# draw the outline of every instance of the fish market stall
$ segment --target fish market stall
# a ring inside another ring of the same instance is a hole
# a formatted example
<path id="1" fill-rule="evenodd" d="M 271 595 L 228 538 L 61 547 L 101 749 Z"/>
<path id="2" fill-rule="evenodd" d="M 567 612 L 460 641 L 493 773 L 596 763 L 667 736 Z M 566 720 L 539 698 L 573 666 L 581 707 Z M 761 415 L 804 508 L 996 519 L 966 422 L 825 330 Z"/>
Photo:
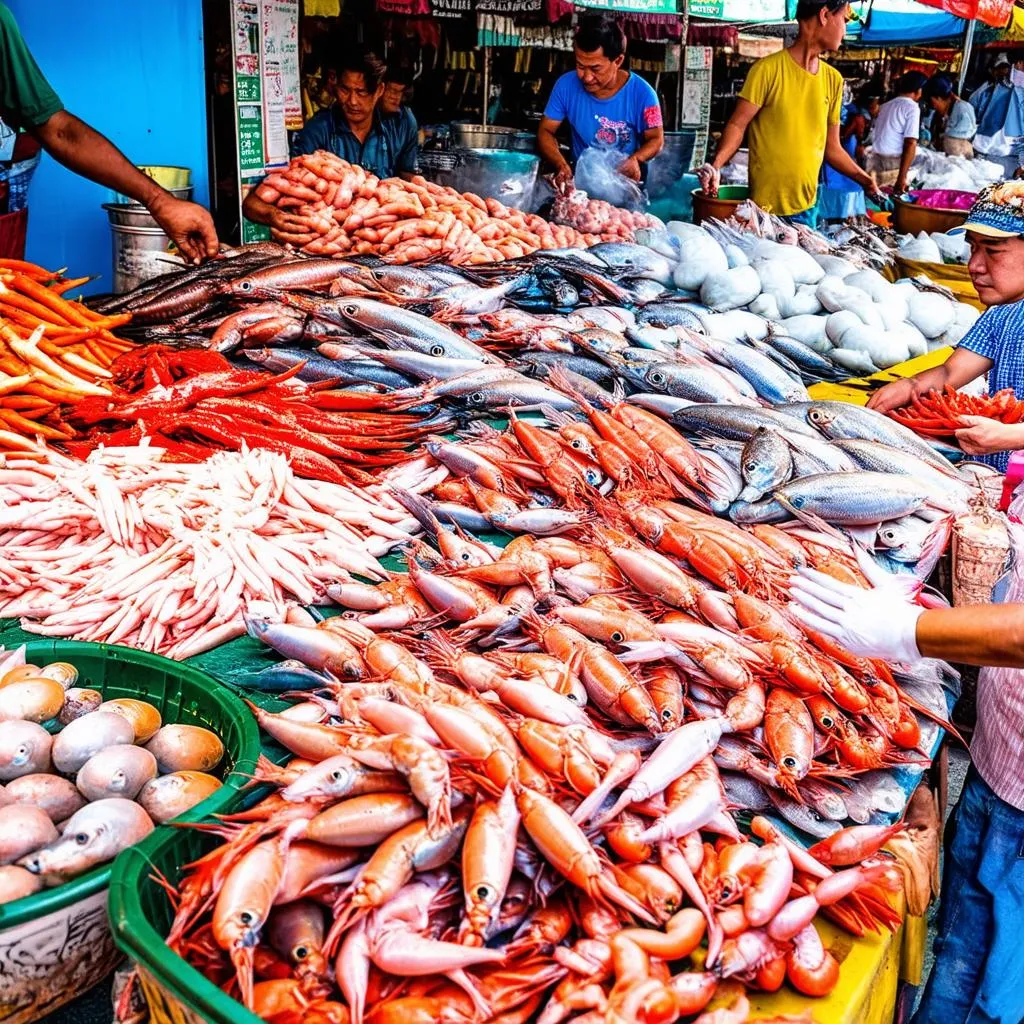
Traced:
<path id="1" fill-rule="evenodd" d="M 718 1006 L 733 1020 L 805 1011 L 836 1022 L 889 1019 L 904 936 L 927 905 L 938 826 L 924 811 L 902 814 L 944 732 L 957 675 L 940 661 L 908 667 L 858 658 L 798 622 L 786 600 L 791 574 L 809 566 L 866 587 L 899 573 L 920 587 L 976 498 L 978 482 L 904 425 L 815 391 L 946 341 L 974 314 L 936 291 L 884 281 L 871 243 L 769 242 L 757 210 L 745 224 L 663 225 L 588 205 L 563 225 L 424 181 L 381 181 L 320 153 L 266 178 L 264 200 L 288 202 L 319 234 L 305 254 L 260 242 L 87 307 L 61 295 L 65 281 L 41 268 L 1 266 L 0 642 L 13 650 L 27 635 L 120 645 L 200 667 L 246 699 L 268 755 L 251 769 L 260 786 L 235 799 L 215 829 L 160 829 L 116 862 L 111 910 L 117 944 L 138 960 L 155 1019 L 239 1020 L 298 1013 L 311 1020 L 485 1019 L 501 1011 L 551 1024 L 585 1013 L 686 1020 Z"/>

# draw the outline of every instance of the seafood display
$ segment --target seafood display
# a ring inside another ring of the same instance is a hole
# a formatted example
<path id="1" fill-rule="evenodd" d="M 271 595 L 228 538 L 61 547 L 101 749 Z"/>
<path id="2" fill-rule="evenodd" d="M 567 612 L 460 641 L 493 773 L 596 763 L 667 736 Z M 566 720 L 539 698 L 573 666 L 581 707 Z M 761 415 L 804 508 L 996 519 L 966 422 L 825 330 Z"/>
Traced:
<path id="1" fill-rule="evenodd" d="M 616 238 L 626 241 L 634 241 L 636 230 L 660 227 L 662 223 L 653 216 L 616 207 L 606 201 L 590 198 L 584 190 L 572 189 L 557 191 L 552 208 L 552 218 L 555 223 L 572 226 L 582 232 L 601 235 L 606 240 Z"/>
<path id="2" fill-rule="evenodd" d="M 316 604 L 326 583 L 354 573 L 373 580 L 385 578 L 377 557 L 419 531 L 414 519 L 394 503 L 385 505 L 357 486 L 306 480 L 294 473 L 285 455 L 265 450 L 216 453 L 201 464 L 164 461 L 164 450 L 144 442 L 136 447 L 100 448 L 83 463 L 46 448 L 4 457 L 0 470 L 0 616 L 22 618 L 23 628 L 42 635 L 119 643 L 183 660 L 244 633 L 243 614 L 255 600 L 284 614 L 292 604 Z"/>
<path id="3" fill-rule="evenodd" d="M 88 396 L 108 394 L 109 367 L 116 357 L 133 347 L 110 332 L 131 318 L 125 314 L 103 316 L 61 295 L 89 279 L 64 279 L 62 275 L 23 261 L 0 259 L 0 449 L 31 448 L 35 437 L 59 441 L 73 436 L 60 416 L 61 406 Z"/>
<path id="4" fill-rule="evenodd" d="M 509 208 L 498 201 L 433 183 L 418 175 L 408 182 L 399 178 L 381 179 L 358 165 L 350 164 L 331 153 L 320 151 L 293 158 L 287 169 L 269 174 L 256 189 L 256 195 L 267 203 L 289 209 L 317 237 L 302 248 L 309 254 L 321 256 L 372 253 L 386 256 L 394 263 L 405 263 L 443 254 L 450 263 L 481 263 L 511 259 L 542 248 L 581 247 L 601 240 L 600 233 L 582 234 L 573 228 L 551 223 L 538 216 Z"/>
<path id="5" fill-rule="evenodd" d="M 9 902 L 65 882 L 115 858 L 119 852 L 144 838 L 155 826 L 185 813 L 221 786 L 220 780 L 210 773 L 220 764 L 225 751 L 221 739 L 208 729 L 190 725 L 163 725 L 158 709 L 144 700 L 117 698 L 105 701 L 98 691 L 78 687 L 78 670 L 64 661 L 41 666 L 26 663 L 24 647 L 0 652 L 0 903 Z M 58 722 L 61 728 L 53 735 L 43 726 Z"/>
<path id="6" fill-rule="evenodd" d="M 917 433 L 928 437 L 953 438 L 956 431 L 964 426 L 961 420 L 962 416 L 982 416 L 1010 424 L 1020 423 L 1024 416 L 1024 403 L 1018 400 L 1013 389 L 1004 389 L 993 394 L 976 396 L 962 393 L 948 385 L 941 391 L 932 390 L 914 397 L 906 407 L 894 410 L 888 413 L 893 419 Z"/>

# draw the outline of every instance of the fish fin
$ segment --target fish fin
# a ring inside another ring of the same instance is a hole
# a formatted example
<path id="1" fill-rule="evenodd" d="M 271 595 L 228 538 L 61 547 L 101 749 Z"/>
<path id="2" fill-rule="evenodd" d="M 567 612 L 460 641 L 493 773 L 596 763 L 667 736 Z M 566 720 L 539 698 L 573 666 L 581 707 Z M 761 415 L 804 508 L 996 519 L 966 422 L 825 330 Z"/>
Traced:
<path id="1" fill-rule="evenodd" d="M 780 492 L 774 492 L 771 497 L 798 520 L 808 526 L 825 534 L 842 540 L 846 539 L 842 531 L 828 523 L 818 515 L 798 509 Z"/>

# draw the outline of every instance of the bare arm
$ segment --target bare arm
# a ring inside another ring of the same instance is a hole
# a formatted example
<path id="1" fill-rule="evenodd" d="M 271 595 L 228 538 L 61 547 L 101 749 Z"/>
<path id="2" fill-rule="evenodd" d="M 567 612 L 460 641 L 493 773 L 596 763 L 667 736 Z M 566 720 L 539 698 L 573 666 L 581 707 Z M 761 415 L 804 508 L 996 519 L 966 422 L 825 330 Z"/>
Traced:
<path id="1" fill-rule="evenodd" d="M 719 171 L 726 165 L 742 145 L 747 127 L 761 108 L 747 100 L 739 98 L 733 113 L 722 132 L 714 159 L 710 162 L 714 168 Z"/>
<path id="2" fill-rule="evenodd" d="M 829 125 L 826 139 L 825 160 L 831 167 L 855 181 L 867 192 L 871 194 L 877 193 L 878 187 L 872 175 L 863 170 L 843 147 L 840 138 L 839 125 Z"/>
<path id="3" fill-rule="evenodd" d="M 556 184 L 563 185 L 572 181 L 572 169 L 561 152 L 556 134 L 562 123 L 548 118 L 543 118 L 538 129 L 537 140 L 538 151 L 543 159 L 555 168 L 555 176 Z"/>
<path id="4" fill-rule="evenodd" d="M 894 188 L 898 192 L 902 192 L 906 190 L 908 174 L 916 154 L 917 146 L 917 139 L 907 137 L 904 141 L 899 172 Z"/>
<path id="5" fill-rule="evenodd" d="M 906 405 L 916 396 L 931 390 L 941 390 L 947 385 L 958 388 L 988 372 L 992 365 L 991 360 L 963 348 L 957 348 L 943 365 L 924 371 L 913 377 L 888 384 L 875 393 L 868 403 L 868 407 L 883 413 Z"/>
<path id="6" fill-rule="evenodd" d="M 664 129 L 660 127 L 646 130 L 643 134 L 643 140 L 641 145 L 632 156 L 625 159 L 618 168 L 619 173 L 636 181 L 640 180 L 642 176 L 640 164 L 655 158 L 664 146 Z"/>
<path id="7" fill-rule="evenodd" d="M 928 610 L 917 619 L 916 641 L 922 656 L 981 666 L 999 666 L 1024 668 L 1024 604 L 992 604 L 978 606 Z"/>
<path id="8" fill-rule="evenodd" d="M 137 169 L 107 138 L 67 111 L 59 111 L 40 126 L 30 129 L 31 133 L 53 157 L 73 171 L 97 183 L 116 190 L 145 205 L 186 257 L 194 263 L 214 255 L 220 250 L 215 228 L 208 211 L 196 204 L 178 200 Z"/>

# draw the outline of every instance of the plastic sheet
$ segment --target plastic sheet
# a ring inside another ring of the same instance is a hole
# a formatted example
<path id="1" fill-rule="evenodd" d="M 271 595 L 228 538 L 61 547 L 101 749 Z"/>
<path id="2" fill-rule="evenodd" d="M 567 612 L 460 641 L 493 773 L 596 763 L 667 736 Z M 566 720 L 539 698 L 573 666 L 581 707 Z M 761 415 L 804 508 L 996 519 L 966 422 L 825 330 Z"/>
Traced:
<path id="1" fill-rule="evenodd" d="M 973 204 L 976 198 L 976 193 L 949 189 L 925 189 L 912 191 L 908 193 L 913 202 L 920 206 L 933 209 L 968 210 Z"/>
<path id="2" fill-rule="evenodd" d="M 646 205 L 646 198 L 640 183 L 626 177 L 618 172 L 618 168 L 626 158 L 622 152 L 612 148 L 592 146 L 585 150 L 577 161 L 574 175 L 576 187 L 596 199 L 603 200 L 615 207 L 631 210 L 642 210 Z"/>

